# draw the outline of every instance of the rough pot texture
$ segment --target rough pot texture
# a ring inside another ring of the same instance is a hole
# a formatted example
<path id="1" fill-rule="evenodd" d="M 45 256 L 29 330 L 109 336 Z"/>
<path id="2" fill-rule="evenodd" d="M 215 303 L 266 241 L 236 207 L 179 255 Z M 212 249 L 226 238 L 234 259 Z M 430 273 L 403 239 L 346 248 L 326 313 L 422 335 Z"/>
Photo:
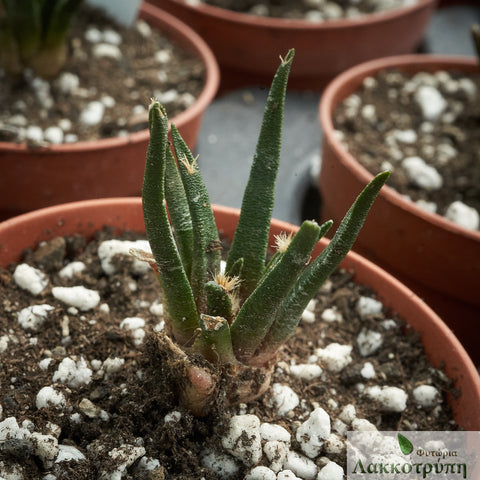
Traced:
<path id="1" fill-rule="evenodd" d="M 420 0 L 413 5 L 383 13 L 367 15 L 353 19 L 333 20 L 317 23 L 300 20 L 288 20 L 240 13 L 204 4 L 192 5 L 183 0 L 147 0 L 178 17 L 198 32 L 212 48 L 222 70 L 222 90 L 258 83 L 268 85 L 277 66 L 279 55 L 283 55 L 289 48 L 296 48 L 295 67 L 290 76 L 289 88 L 322 90 L 335 75 L 358 63 L 378 57 L 412 52 L 419 44 L 436 4 L 436 0 Z"/>
<path id="2" fill-rule="evenodd" d="M 429 213 L 410 201 L 405 200 L 399 193 L 387 186 L 383 189 L 374 205 L 355 246 L 356 250 L 393 273 L 429 303 L 452 329 L 465 346 L 476 363 L 480 360 L 474 332 L 478 327 L 480 300 L 478 293 L 478 279 L 480 275 L 480 233 L 460 226 L 436 214 Z M 444 57 L 429 55 L 414 55 L 388 58 L 365 63 L 347 71 L 330 84 L 322 98 L 319 111 L 323 138 L 322 169 L 318 180 L 322 198 L 322 218 L 341 219 L 344 209 L 358 188 L 373 177 L 342 145 L 334 133 L 332 113 L 340 102 L 359 88 L 364 78 L 386 68 L 395 67 L 407 73 L 413 73 L 421 71 L 456 70 L 464 72 L 472 72 L 478 70 L 477 60 L 463 57 Z"/>
<path id="3" fill-rule="evenodd" d="M 0 190 L 2 194 L 0 205 L 0 218 L 7 218 L 12 215 L 55 204 L 91 198 L 137 195 L 142 181 L 144 168 L 144 159 L 150 132 L 146 129 L 127 136 L 68 144 L 54 145 L 47 148 L 30 148 L 25 145 L 6 142 L 0 142 Z M 165 12 L 144 2 L 141 7 L 139 17 L 160 30 L 180 46 L 200 57 L 205 65 L 206 78 L 204 88 L 194 104 L 183 112 L 172 119 L 190 146 L 194 148 L 204 111 L 213 99 L 217 91 L 219 82 L 219 72 L 217 63 L 211 51 L 204 41 L 189 27 Z"/>
<path id="4" fill-rule="evenodd" d="M 461 393 L 457 396 L 450 396 L 449 400 L 456 422 L 466 430 L 480 430 L 480 419 L 478 412 L 480 405 L 480 379 L 473 364 L 462 346 L 453 334 L 437 315 L 410 290 L 387 273 L 355 253 L 349 253 L 340 267 L 355 271 L 355 281 L 370 286 L 378 295 L 379 300 L 402 316 L 420 335 L 425 346 L 426 353 L 435 368 L 445 364 L 445 374 L 455 380 L 455 387 Z M 106 225 L 112 226 L 117 233 L 126 230 L 144 232 L 141 200 L 137 198 L 119 198 L 79 202 L 47 208 L 14 218 L 0 224 L 0 265 L 5 266 L 12 262 L 20 260 L 23 250 L 55 236 L 79 233 L 89 237 Z M 231 238 L 235 229 L 238 218 L 238 210 L 224 207 L 214 207 L 215 218 L 219 229 L 227 238 Z M 299 228 L 287 223 L 273 220 L 271 226 L 271 238 L 283 231 L 294 231 Z M 322 240 L 314 251 L 315 256 L 325 245 L 327 240 Z"/>

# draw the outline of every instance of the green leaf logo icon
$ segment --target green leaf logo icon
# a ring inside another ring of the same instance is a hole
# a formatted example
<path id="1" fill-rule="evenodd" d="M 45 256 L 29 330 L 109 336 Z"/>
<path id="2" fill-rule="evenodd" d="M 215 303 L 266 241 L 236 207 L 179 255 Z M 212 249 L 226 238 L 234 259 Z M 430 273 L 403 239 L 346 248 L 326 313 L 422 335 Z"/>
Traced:
<path id="1" fill-rule="evenodd" d="M 399 433 L 398 434 L 398 439 L 399 445 L 401 450 L 404 455 L 408 455 L 412 452 L 414 448 L 411 442 L 404 436 Z"/>

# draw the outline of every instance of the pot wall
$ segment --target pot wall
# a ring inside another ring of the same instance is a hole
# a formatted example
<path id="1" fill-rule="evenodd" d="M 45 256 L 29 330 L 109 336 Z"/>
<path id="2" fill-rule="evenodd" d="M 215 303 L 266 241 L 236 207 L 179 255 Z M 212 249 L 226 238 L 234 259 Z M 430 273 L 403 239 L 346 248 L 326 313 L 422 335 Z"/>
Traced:
<path id="1" fill-rule="evenodd" d="M 480 233 L 465 229 L 437 215 L 426 212 L 387 186 L 382 189 L 357 240 L 354 249 L 363 255 L 390 271 L 425 298 L 455 332 L 477 363 L 480 359 L 477 343 L 480 326 L 480 297 L 479 293 L 480 263 Z M 326 90 L 320 103 L 320 121 L 323 134 L 322 166 L 318 184 L 322 197 L 322 219 L 331 218 L 338 223 L 356 195 L 373 176 L 346 151 L 333 133 L 332 112 L 341 101 L 359 88 L 364 78 L 392 65 L 407 72 L 430 71 L 455 68 L 467 72 L 475 71 L 478 67 L 475 59 L 459 57 L 440 57 L 429 55 L 418 55 L 381 59 L 354 67 L 334 80 Z"/>
<path id="2" fill-rule="evenodd" d="M 360 62 L 383 56 L 412 52 L 419 44 L 436 4 L 436 0 L 419 0 L 417 4 L 381 14 L 374 14 L 351 20 L 336 20 L 317 24 L 305 21 L 263 17 L 244 14 L 206 5 L 188 5 L 184 0 L 147 0 L 173 14 L 197 31 L 211 47 L 222 69 L 222 90 L 259 83 L 268 86 L 277 67 L 279 54 L 284 56 L 291 47 L 297 50 L 289 81 L 289 88 L 321 90 L 335 75 Z"/>
<path id="3" fill-rule="evenodd" d="M 35 149 L 12 143 L 0 142 L 0 220 L 19 213 L 46 206 L 77 200 L 92 198 L 135 195 L 140 193 L 143 178 L 145 155 L 148 145 L 149 133 L 146 129 L 128 136 L 85 142 L 80 142 Z M 194 149 L 204 111 L 214 98 L 219 85 L 219 72 L 217 63 L 211 51 L 202 39 L 193 31 L 174 17 L 144 2 L 141 7 L 140 17 L 161 30 L 180 45 L 199 56 L 206 66 L 206 80 L 204 88 L 196 102 L 189 108 L 172 119 L 190 148 Z"/>
<path id="4" fill-rule="evenodd" d="M 419 333 L 424 343 L 426 352 L 433 365 L 437 367 L 445 366 L 445 373 L 450 377 L 456 379 L 456 386 L 461 392 L 461 396 L 450 396 L 449 401 L 454 411 L 455 419 L 465 430 L 480 430 L 480 377 L 463 347 L 448 328 L 432 310 L 411 291 L 387 273 L 357 254 L 350 252 L 341 266 L 347 269 L 355 271 L 355 280 L 371 287 L 386 306 L 391 308 L 408 321 L 413 328 Z M 0 224 L 0 266 L 5 267 L 10 263 L 20 261 L 23 250 L 40 242 L 58 235 L 71 235 L 75 233 L 91 236 L 106 225 L 113 226 L 118 232 L 127 229 L 139 232 L 144 232 L 141 198 L 119 198 L 78 202 L 43 209 L 11 219 Z M 215 205 L 214 210 L 218 228 L 224 235 L 231 237 L 236 227 L 239 210 Z M 271 243 L 274 244 L 274 236 L 283 231 L 295 231 L 299 228 L 288 223 L 274 220 L 271 229 Z M 314 256 L 325 247 L 327 240 L 322 239 L 315 250 Z"/>

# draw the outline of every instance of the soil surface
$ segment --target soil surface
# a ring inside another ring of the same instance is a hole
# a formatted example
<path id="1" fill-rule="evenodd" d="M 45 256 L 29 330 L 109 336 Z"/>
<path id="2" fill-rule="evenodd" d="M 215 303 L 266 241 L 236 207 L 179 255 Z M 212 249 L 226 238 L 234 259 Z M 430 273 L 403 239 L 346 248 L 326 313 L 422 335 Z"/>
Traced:
<path id="1" fill-rule="evenodd" d="M 424 208 L 445 216 L 450 205 L 458 200 L 480 213 L 480 173 L 479 162 L 480 140 L 480 74 L 465 75 L 458 72 L 439 72 L 434 75 L 422 73 L 412 76 L 393 70 L 380 73 L 376 78 L 368 78 L 361 89 L 342 102 L 334 113 L 334 125 L 343 144 L 362 165 L 373 174 L 388 169 L 393 172 L 387 184 Z M 419 101 L 419 88 L 428 88 L 423 92 L 436 98 L 428 98 L 428 105 L 439 105 L 438 115 L 428 119 Z M 411 175 L 406 167 L 405 158 L 420 157 L 430 170 Z M 439 183 L 422 186 L 420 177 L 424 172 L 430 179 L 432 174 Z"/>
<path id="2" fill-rule="evenodd" d="M 179 407 L 169 381 L 170 372 L 153 344 L 154 331 L 162 331 L 164 323 L 158 283 L 151 269 L 135 274 L 132 257 L 123 255 L 113 258 L 114 273 L 105 274 L 97 254 L 99 243 L 112 237 L 107 230 L 88 243 L 81 237 L 57 238 L 43 244 L 35 251 L 26 252 L 25 261 L 45 273 L 48 283 L 45 289 L 35 296 L 18 286 L 13 278 L 15 265 L 0 271 L 0 421 L 15 418 L 19 426 L 28 429 L 30 441 L 21 437 L 4 443 L 0 451 L 0 477 L 14 471 L 31 480 L 94 480 L 108 478 L 137 479 L 213 480 L 221 477 L 202 462 L 206 451 L 215 451 L 222 455 L 221 438 L 232 414 L 255 414 L 261 421 L 283 426 L 292 436 L 291 449 L 302 454 L 294 432 L 319 405 L 330 415 L 333 433 L 343 449 L 327 448 L 313 461 L 319 470 L 329 459 L 345 466 L 345 431 L 353 427 L 338 420 L 345 406 L 354 405 L 357 419 L 366 419 L 380 430 L 456 430 L 444 398 L 440 398 L 430 407 L 419 406 L 411 393 L 416 386 L 427 384 L 436 387 L 443 397 L 452 385 L 442 372 L 431 367 L 425 357 L 418 337 L 395 313 L 386 311 L 364 316 L 359 313 L 359 298 L 375 296 L 368 288 L 351 282 L 351 273 L 339 270 L 319 291 L 313 308 L 314 318 L 300 323 L 296 335 L 281 351 L 273 379 L 274 384 L 288 385 L 300 399 L 298 407 L 280 415 L 270 388 L 261 400 L 228 408 L 220 401 L 204 418 L 195 418 Z M 80 285 L 98 291 L 101 299 L 96 307 L 83 311 L 54 298 L 51 287 Z M 366 388 L 379 385 L 397 386 L 409 395 L 406 408 L 398 413 L 386 412 L 364 394 Z M 328 365 L 318 359 L 318 351 L 333 343 L 352 346 L 352 361 L 338 372 L 330 371 Z M 63 448 L 72 447 L 82 454 L 82 459 L 43 458 L 31 439 L 37 434 L 45 435 Z M 26 306 L 51 305 L 42 325 L 20 324 L 19 314 Z M 383 340 L 377 350 L 361 356 L 357 337 L 364 330 L 376 331 Z M 37 394 L 45 387 L 51 387 L 65 399 L 63 404 L 41 407 Z M 320 377 L 304 380 L 294 376 L 294 365 L 318 364 L 323 370 Z M 61 366 L 73 361 L 86 376 L 79 384 L 61 375 Z M 62 268 L 74 261 L 83 263 L 86 268 L 69 278 L 59 274 Z M 251 469 L 227 454 L 238 470 L 233 478 L 240 479 Z M 145 322 L 135 329 L 125 327 L 125 318 L 141 318 Z M 265 456 L 258 464 L 272 466 Z M 121 238 L 134 240 L 136 236 L 127 233 Z"/>
<path id="3" fill-rule="evenodd" d="M 101 11 L 84 6 L 74 20 L 69 40 L 67 63 L 56 79 L 44 80 L 27 71 L 19 78 L 12 78 L 0 69 L 0 105 L 0 141 L 6 141 L 41 145 L 90 140 L 125 135 L 148 127 L 148 116 L 146 112 L 151 98 L 156 97 L 166 108 L 170 118 L 183 111 L 193 103 L 203 89 L 204 83 L 204 66 L 201 60 L 171 41 L 160 32 L 151 29 L 147 23 L 140 20 L 131 28 L 122 27 L 107 18 Z M 81 114 L 89 109 L 98 112 L 98 107 L 105 111 L 99 119 L 82 120 Z"/>
<path id="4" fill-rule="evenodd" d="M 327 20 L 333 20 L 341 18 L 354 18 L 361 15 L 379 12 L 413 4 L 417 0 L 333 0 L 329 1 L 317 0 L 263 0 L 259 2 L 258 0 L 199 0 L 199 3 L 203 3 L 243 13 L 289 19 L 304 19 L 317 22 Z"/>

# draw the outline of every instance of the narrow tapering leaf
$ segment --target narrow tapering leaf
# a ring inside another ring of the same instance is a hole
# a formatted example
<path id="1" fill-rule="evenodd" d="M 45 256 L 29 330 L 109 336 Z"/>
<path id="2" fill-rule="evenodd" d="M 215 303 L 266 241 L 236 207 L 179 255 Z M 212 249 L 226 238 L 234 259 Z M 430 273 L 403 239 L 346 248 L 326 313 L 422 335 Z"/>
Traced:
<path id="1" fill-rule="evenodd" d="M 150 108 L 149 120 L 150 132 L 150 139 L 147 153 L 144 179 L 142 191 L 143 209 L 146 232 L 157 265 L 163 292 L 163 299 L 175 338 L 181 343 L 188 341 L 199 326 L 198 316 L 193 295 L 174 240 L 164 202 L 165 196 L 165 164 L 167 144 L 168 120 L 166 113 L 159 103 L 153 102 Z"/>
<path id="2" fill-rule="evenodd" d="M 478 61 L 480 62 L 480 25 L 478 24 L 473 24 L 471 28 L 471 33 L 476 53 Z"/>
<path id="3" fill-rule="evenodd" d="M 334 236 L 327 246 L 321 253 L 305 270 L 279 309 L 273 326 L 262 346 L 262 354 L 273 354 L 278 347 L 285 342 L 295 329 L 307 304 L 327 278 L 333 273 L 352 247 L 372 205 L 381 188 L 389 177 L 390 172 L 381 172 L 365 187 L 347 213 Z"/>
<path id="4" fill-rule="evenodd" d="M 226 319 L 230 324 L 233 320 L 233 310 L 231 298 L 224 288 L 214 281 L 208 281 L 205 286 L 206 296 L 207 302 L 206 313 L 211 316 L 220 316 Z"/>
<path id="5" fill-rule="evenodd" d="M 320 227 L 315 222 L 305 221 L 276 265 L 269 272 L 258 286 L 246 300 L 239 311 L 231 327 L 232 341 L 236 357 L 243 362 L 247 362 L 260 346 L 273 323 L 277 309 L 296 281 L 300 273 L 304 268 L 310 257 L 313 248 L 319 237 Z"/>
<path id="6" fill-rule="evenodd" d="M 199 336 L 195 343 L 195 349 L 201 353 L 206 359 L 212 363 L 237 363 L 232 347 L 229 324 L 227 320 L 219 316 L 213 316 L 202 314 L 200 318 L 201 331 Z"/>
<path id="7" fill-rule="evenodd" d="M 193 228 L 187 199 L 176 163 L 172 153 L 168 147 L 166 150 L 166 167 L 165 194 L 168 210 L 174 233 L 177 245 L 184 268 L 188 278 L 190 278 L 193 252 Z"/>
<path id="8" fill-rule="evenodd" d="M 43 11 L 42 26 L 43 30 L 42 34 L 44 47 L 48 48 L 51 47 L 56 46 L 66 41 L 66 38 L 69 31 L 72 20 L 83 0 L 61 0 L 51 1 L 51 0 L 44 3 Z"/>
<path id="9" fill-rule="evenodd" d="M 272 83 L 265 109 L 260 133 L 248 182 L 243 197 L 240 217 L 227 262 L 227 273 L 231 274 L 232 265 L 240 258 L 244 259 L 241 277 L 242 283 L 241 287 L 242 296 L 246 296 L 253 291 L 264 272 L 267 252 L 269 228 L 273 209 L 275 184 L 280 158 L 282 126 L 286 89 L 290 68 L 294 54 L 293 48 L 281 62 Z"/>
<path id="10" fill-rule="evenodd" d="M 190 281 L 199 312 L 205 312 L 205 293 L 204 289 L 208 274 L 213 275 L 220 271 L 221 245 L 207 190 L 205 186 L 196 161 L 191 152 L 181 137 L 176 127 L 172 125 L 172 136 L 175 152 L 178 162 L 180 174 L 184 187 L 190 212 L 194 236 L 191 274 Z"/>

